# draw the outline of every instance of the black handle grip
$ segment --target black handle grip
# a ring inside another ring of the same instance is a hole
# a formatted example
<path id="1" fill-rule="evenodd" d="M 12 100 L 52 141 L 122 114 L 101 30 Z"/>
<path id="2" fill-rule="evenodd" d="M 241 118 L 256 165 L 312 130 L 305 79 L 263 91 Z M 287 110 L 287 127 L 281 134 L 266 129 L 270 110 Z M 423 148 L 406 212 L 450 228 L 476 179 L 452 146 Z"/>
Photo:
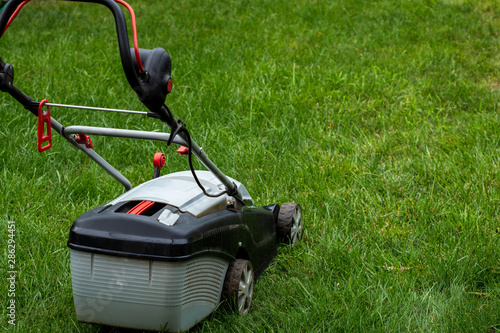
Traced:
<path id="1" fill-rule="evenodd" d="M 164 103 L 167 95 L 170 91 L 172 87 L 171 80 L 171 59 L 167 52 L 162 48 L 156 48 L 152 50 L 139 49 L 139 54 L 145 70 L 146 74 L 143 78 L 143 83 L 149 91 L 149 99 L 142 102 L 147 105 L 149 109 L 158 110 Z M 132 60 L 134 64 L 134 68 L 138 71 L 138 67 L 135 54 L 134 49 L 130 49 Z"/>

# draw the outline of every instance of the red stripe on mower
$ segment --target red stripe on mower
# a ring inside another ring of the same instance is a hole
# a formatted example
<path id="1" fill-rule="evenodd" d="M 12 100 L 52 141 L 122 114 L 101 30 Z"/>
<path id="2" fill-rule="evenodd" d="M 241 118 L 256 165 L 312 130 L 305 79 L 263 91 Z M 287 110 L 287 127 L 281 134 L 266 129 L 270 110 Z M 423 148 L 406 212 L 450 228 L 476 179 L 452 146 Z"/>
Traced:
<path id="1" fill-rule="evenodd" d="M 128 211 L 127 214 L 141 215 L 143 213 L 153 206 L 156 203 L 152 201 L 146 201 L 146 200 L 141 202 Z"/>

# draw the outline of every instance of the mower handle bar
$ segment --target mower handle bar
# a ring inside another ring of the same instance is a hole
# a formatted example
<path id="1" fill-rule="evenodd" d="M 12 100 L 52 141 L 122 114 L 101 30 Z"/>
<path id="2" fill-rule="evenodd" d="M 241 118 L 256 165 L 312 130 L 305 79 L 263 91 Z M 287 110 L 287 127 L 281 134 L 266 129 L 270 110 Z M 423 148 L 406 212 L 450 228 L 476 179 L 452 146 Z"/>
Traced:
<path id="1" fill-rule="evenodd" d="M 130 85 L 140 98 L 148 94 L 147 89 L 146 89 L 135 71 L 130 51 L 130 46 L 126 23 L 124 15 L 118 4 L 112 0 L 64 0 L 69 1 L 85 2 L 101 4 L 110 9 L 115 18 L 116 28 L 118 39 L 119 49 L 122 65 L 127 79 Z M 24 0 L 9 0 L 0 15 L 0 32 L 3 32 L 7 25 L 8 21 L 16 9 Z"/>
<path id="2" fill-rule="evenodd" d="M 138 75 L 137 68 L 132 57 L 130 48 L 129 39 L 125 17 L 119 5 L 113 0 L 65 0 L 63 1 L 81 2 L 94 3 L 106 6 L 113 14 L 115 21 L 120 56 L 123 69 L 128 82 L 131 87 L 136 93 L 141 101 L 153 112 L 157 113 L 161 119 L 173 128 L 177 128 L 177 123 L 168 110 L 164 106 L 158 107 L 153 107 L 145 102 L 151 94 L 149 90 Z M 5 29 L 10 18 L 23 0 L 9 0 L 0 14 L 0 38 Z"/>
<path id="3" fill-rule="evenodd" d="M 161 120 L 171 127 L 173 131 L 179 125 L 173 117 L 170 111 L 164 104 L 160 107 L 153 107 L 144 102 L 149 96 L 149 92 L 147 88 L 139 77 L 131 54 L 127 27 L 124 15 L 121 9 L 115 1 L 111 0 L 63 0 L 65 1 L 84 2 L 102 4 L 112 11 L 115 21 L 120 55 L 123 69 L 129 84 L 150 111 L 157 113 Z M 52 127 L 61 135 L 76 147 L 82 150 L 125 186 L 126 190 L 131 188 L 130 182 L 92 150 L 82 148 L 75 140 L 68 137 L 64 134 L 64 127 L 52 118 Z M 234 183 L 225 176 L 208 158 L 201 147 L 191 140 L 192 149 L 197 158 L 229 189 L 233 187 Z M 10 18 L 18 7 L 25 0 L 9 0 L 0 14 L 0 38 L 5 29 Z M 27 109 L 36 115 L 35 109 L 36 103 L 28 96 L 23 93 L 12 84 L 9 88 L 9 93 Z M 187 138 L 184 132 L 179 134 L 183 141 L 187 143 Z M 238 188 L 236 196 L 241 199 L 242 195 Z M 0 74 L 0 83 L 4 78 L 5 74 Z M 163 137 L 158 141 L 165 141 Z M 3 63 L 0 57 L 0 64 Z"/>

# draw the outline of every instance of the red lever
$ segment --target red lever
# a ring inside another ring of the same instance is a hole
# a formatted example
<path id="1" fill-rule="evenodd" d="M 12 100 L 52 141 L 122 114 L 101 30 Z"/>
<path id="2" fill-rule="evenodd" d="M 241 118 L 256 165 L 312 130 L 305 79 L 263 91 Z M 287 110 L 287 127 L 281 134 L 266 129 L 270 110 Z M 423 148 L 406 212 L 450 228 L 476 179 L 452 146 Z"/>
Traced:
<path id="1" fill-rule="evenodd" d="M 43 110 L 43 105 L 49 101 L 45 99 L 40 102 L 38 109 L 38 128 L 37 132 L 38 140 L 38 152 L 42 152 L 49 149 L 52 145 L 51 126 L 50 106 L 47 106 L 47 110 L 45 113 Z M 43 142 L 48 142 L 48 144 L 42 147 Z M 46 135 L 45 132 L 45 125 L 46 127 Z"/>
<path id="2" fill-rule="evenodd" d="M 27 1 L 23 1 L 16 9 L 12 15 L 9 19 L 6 26 L 3 31 L 1 35 L 3 35 L 8 28 L 11 23 L 18 14 L 23 7 L 23 6 L 27 4 L 30 0 L 25 0 Z"/>
<path id="3" fill-rule="evenodd" d="M 176 152 L 182 155 L 188 155 L 189 153 L 189 148 L 185 147 L 186 146 L 181 146 Z"/>

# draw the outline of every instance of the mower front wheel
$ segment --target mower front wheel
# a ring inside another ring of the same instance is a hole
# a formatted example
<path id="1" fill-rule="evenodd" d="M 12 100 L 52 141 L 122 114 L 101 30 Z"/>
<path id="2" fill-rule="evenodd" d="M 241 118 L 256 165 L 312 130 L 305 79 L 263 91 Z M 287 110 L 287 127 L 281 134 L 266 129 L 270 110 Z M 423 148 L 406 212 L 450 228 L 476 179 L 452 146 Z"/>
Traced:
<path id="1" fill-rule="evenodd" d="M 284 203 L 280 208 L 277 222 L 276 223 L 276 231 L 277 237 L 279 242 L 293 245 L 302 238 L 303 229 L 302 220 L 302 210 L 299 204 L 295 203 Z"/>
<path id="2" fill-rule="evenodd" d="M 249 260 L 237 259 L 230 263 L 226 275 L 223 288 L 223 298 L 228 302 L 230 307 L 235 310 L 238 310 L 239 314 L 247 314 L 250 308 L 253 294 L 254 280 L 254 272 L 252 264 Z"/>

